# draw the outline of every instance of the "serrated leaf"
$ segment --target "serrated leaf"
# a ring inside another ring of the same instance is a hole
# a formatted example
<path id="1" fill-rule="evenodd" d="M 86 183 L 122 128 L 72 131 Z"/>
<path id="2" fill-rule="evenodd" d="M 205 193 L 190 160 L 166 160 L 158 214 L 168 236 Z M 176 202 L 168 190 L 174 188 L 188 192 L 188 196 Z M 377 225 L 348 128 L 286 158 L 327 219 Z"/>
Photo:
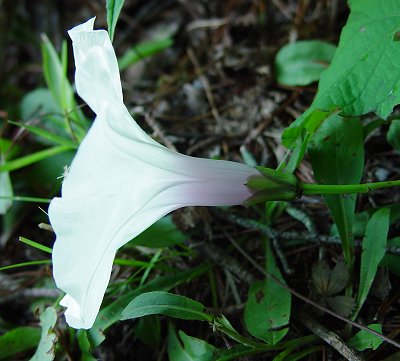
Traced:
<path id="1" fill-rule="evenodd" d="M 330 278 L 330 272 L 331 272 L 328 264 L 326 261 L 322 261 L 320 262 L 319 262 L 313 267 L 311 276 L 312 276 L 313 285 L 317 294 L 322 296 L 327 295 L 327 291 Z"/>
<path id="2" fill-rule="evenodd" d="M 349 2 L 351 12 L 345 27 L 342 31 L 339 44 L 330 66 L 322 73 L 316 98 L 309 110 L 305 113 L 285 131 L 282 137 L 283 143 L 289 148 L 299 135 L 302 128 L 307 126 L 309 116 L 315 109 L 330 110 L 338 107 L 342 116 L 354 117 L 374 111 L 379 117 L 386 118 L 392 111 L 393 107 L 400 102 L 400 72 L 397 64 L 394 60 L 400 58 L 400 47 L 395 35 L 400 31 L 400 3 L 396 0 L 354 0 Z"/>
<path id="3" fill-rule="evenodd" d="M 332 295 L 337 294 L 345 288 L 349 280 L 349 271 L 347 267 L 344 262 L 338 262 L 335 266 L 331 272 L 330 277 L 330 287 L 328 290 L 331 296 Z"/>
<path id="4" fill-rule="evenodd" d="M 382 208 L 373 214 L 367 224 L 365 234 L 363 238 L 360 273 L 360 281 L 357 299 L 357 311 L 361 308 L 369 292 L 371 286 L 376 274 L 379 264 L 384 257 L 387 243 L 387 236 L 389 228 L 389 224 L 390 210 L 387 208 Z"/>
<path id="5" fill-rule="evenodd" d="M 359 118 L 345 119 L 337 115 L 331 115 L 320 127 L 308 147 L 311 162 L 317 183 L 322 184 L 358 184 L 362 176 L 364 164 L 364 152 L 362 127 Z M 345 259 L 347 264 L 351 264 L 353 260 L 353 253 L 354 245 L 352 233 L 352 225 L 356 198 L 354 194 L 346 194 L 344 195 L 324 195 L 323 197 L 337 226 L 340 236 Z"/>
<path id="6" fill-rule="evenodd" d="M 12 356 L 22 352 L 27 351 L 34 348 L 39 344 L 41 332 L 39 328 L 35 327 L 17 327 L 0 336 L 0 360 L 8 359 Z"/>
<path id="7" fill-rule="evenodd" d="M 120 13 L 124 3 L 124 0 L 107 0 L 106 3 L 107 17 L 108 31 L 111 41 L 113 41 L 115 29 Z"/>
<path id="8" fill-rule="evenodd" d="M 355 301 L 353 297 L 343 295 L 343 296 L 326 297 L 325 301 L 326 301 L 327 305 L 335 312 L 344 317 L 349 317 L 353 312 L 355 308 Z"/>
<path id="9" fill-rule="evenodd" d="M 205 341 L 197 338 L 186 335 L 183 331 L 179 331 L 179 339 L 172 325 L 170 323 L 169 327 L 168 338 L 168 356 L 170 361 L 214 361 L 214 355 L 217 350 L 216 348 Z"/>
<path id="10" fill-rule="evenodd" d="M 314 285 L 317 294 L 323 296 L 334 296 L 345 288 L 347 284 L 349 278 L 349 274 L 348 270 L 346 266 L 343 262 L 338 262 L 335 266 L 333 270 L 330 269 L 326 261 L 321 261 L 313 267 L 312 274 L 313 285 Z"/>
<path id="11" fill-rule="evenodd" d="M 275 70 L 278 83 L 291 86 L 300 86 L 307 85 L 315 81 L 319 80 L 321 72 L 327 68 L 333 58 L 336 48 L 337 47 L 324 41 L 312 40 L 307 40 L 305 41 L 299 41 L 286 45 L 279 50 L 275 59 Z"/>
<path id="12" fill-rule="evenodd" d="M 55 346 L 57 339 L 57 337 L 53 330 L 57 320 L 57 313 L 53 307 L 48 307 L 43 312 L 40 317 L 41 327 L 42 327 L 41 338 L 37 349 L 34 355 L 29 361 L 50 361 L 54 360 L 55 354 Z"/>
<path id="13" fill-rule="evenodd" d="M 291 303 L 291 295 L 288 290 L 279 285 L 277 282 L 268 277 L 263 281 L 253 283 L 250 288 L 247 301 L 245 305 L 244 316 L 244 322 L 250 334 L 270 344 L 275 345 L 285 336 L 288 331 L 288 325 L 290 317 Z M 276 264 L 268 241 L 266 244 L 266 271 L 271 274 L 277 277 L 281 282 L 285 282 Z"/>
<path id="14" fill-rule="evenodd" d="M 370 333 L 364 330 L 361 330 L 354 335 L 348 342 L 349 346 L 359 351 L 362 351 L 366 349 L 370 349 L 375 350 L 382 344 L 383 340 L 377 336 Z M 382 333 L 382 324 L 371 324 L 367 327 L 379 333 Z"/>
<path id="15" fill-rule="evenodd" d="M 136 318 L 149 315 L 154 315 L 158 314 L 181 319 L 190 320 L 209 321 L 213 318 L 206 313 L 203 305 L 196 301 L 183 296 L 173 294 L 161 291 L 155 291 L 153 292 L 143 293 L 131 301 L 123 311 L 121 316 L 121 320 L 133 319 Z"/>

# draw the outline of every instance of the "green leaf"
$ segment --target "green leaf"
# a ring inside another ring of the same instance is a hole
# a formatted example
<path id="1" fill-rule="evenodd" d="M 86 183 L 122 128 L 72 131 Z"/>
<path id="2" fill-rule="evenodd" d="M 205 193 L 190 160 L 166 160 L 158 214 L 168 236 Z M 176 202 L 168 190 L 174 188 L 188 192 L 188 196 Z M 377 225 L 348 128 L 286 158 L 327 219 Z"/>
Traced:
<path id="1" fill-rule="evenodd" d="M 313 40 L 307 40 L 305 41 L 300 41 L 288 44 L 281 48 L 278 52 L 275 59 L 275 70 L 278 83 L 291 86 L 300 86 L 307 85 L 315 81 L 319 80 L 321 72 L 327 68 L 333 57 L 336 49 L 337 48 L 333 45 L 323 41 Z"/>
<path id="2" fill-rule="evenodd" d="M 268 277 L 263 281 L 253 283 L 250 288 L 244 312 L 244 322 L 250 334 L 270 344 L 275 345 L 285 336 L 288 331 L 288 325 L 290 317 L 291 303 L 291 295 L 289 291 L 278 284 L 272 279 Z M 281 282 L 285 282 L 276 264 L 268 241 L 266 244 L 266 271 L 271 274 L 277 277 Z"/>
<path id="3" fill-rule="evenodd" d="M 81 110 L 77 106 L 72 88 L 66 75 L 66 64 L 62 64 L 60 59 L 54 47 L 46 35 L 43 34 L 41 46 L 43 62 L 43 72 L 46 83 L 54 99 L 61 109 L 66 117 L 66 126 L 70 126 L 71 132 L 81 141 L 85 135 L 89 125 Z M 63 53 L 66 53 L 66 41 L 63 44 Z M 75 127 L 68 123 L 70 118 L 75 125 Z"/>
<path id="4" fill-rule="evenodd" d="M 372 334 L 364 330 L 361 330 L 354 335 L 348 342 L 348 346 L 349 346 L 359 351 L 362 351 L 366 349 L 371 349 L 375 350 L 382 344 L 383 340 L 375 335 Z M 382 333 L 382 325 L 378 324 L 371 324 L 367 327 L 379 333 Z"/>
<path id="5" fill-rule="evenodd" d="M 125 52 L 122 57 L 118 59 L 118 63 L 120 71 L 124 70 L 131 65 L 136 63 L 142 59 L 148 57 L 168 48 L 173 45 L 173 41 L 172 37 L 166 37 L 166 38 L 150 40 L 136 45 Z"/>
<path id="6" fill-rule="evenodd" d="M 4 215 L 12 205 L 13 189 L 12 183 L 10 177 L 9 172 L 5 171 L 1 172 L 0 170 L 0 215 Z M 5 164 L 6 158 L 6 152 L 9 148 L 12 142 L 7 142 L 3 139 L 0 143 L 0 166 Z"/>
<path id="7" fill-rule="evenodd" d="M 389 129 L 387 133 L 387 139 L 391 146 L 398 152 L 400 152 L 400 119 L 396 119 L 391 122 Z"/>
<path id="8" fill-rule="evenodd" d="M 156 315 L 150 315 L 152 316 L 141 317 L 137 322 L 134 328 L 135 334 L 143 343 L 152 348 L 158 348 L 161 338 L 161 327 L 159 317 Z"/>
<path id="9" fill-rule="evenodd" d="M 81 351 L 81 357 L 80 361 L 96 361 L 97 359 L 92 356 L 91 351 L 91 347 L 86 330 L 80 329 L 77 333 L 77 338 L 79 347 Z"/>
<path id="10" fill-rule="evenodd" d="M 5 171 L 1 172 L 0 170 L 0 215 L 4 215 L 12 205 L 13 189 L 10 177 L 9 172 Z M 4 164 L 0 159 L 0 166 Z"/>
<path id="11" fill-rule="evenodd" d="M 218 351 L 215 357 L 214 361 L 219 361 L 240 360 L 242 357 L 262 352 L 266 352 L 265 351 L 256 349 L 255 348 L 239 344 L 232 347 L 231 348 Z"/>
<path id="12" fill-rule="evenodd" d="M 40 317 L 40 319 L 42 330 L 40 342 L 36 351 L 34 355 L 29 361 L 50 361 L 54 360 L 55 354 L 55 346 L 57 339 L 57 337 L 53 330 L 57 320 L 57 315 L 56 310 L 52 307 L 47 307 L 43 312 Z"/>
<path id="13" fill-rule="evenodd" d="M 180 284 L 191 281 L 193 279 L 198 277 L 208 271 L 210 268 L 210 264 L 204 264 L 196 268 L 176 273 L 176 274 L 160 277 L 153 280 L 144 285 L 137 288 L 120 296 L 113 302 L 101 310 L 92 328 L 88 332 L 89 339 L 93 347 L 100 345 L 105 339 L 103 332 L 109 327 L 115 323 L 120 319 L 122 312 L 132 299 L 146 292 L 163 290 L 167 291 Z"/>
<path id="14" fill-rule="evenodd" d="M 52 132 L 46 129 L 36 126 L 27 125 L 22 123 L 17 122 L 9 121 L 9 123 L 16 125 L 27 130 L 43 139 L 47 140 L 51 143 L 58 145 L 61 145 L 68 146 L 72 149 L 77 149 L 79 145 L 79 144 L 76 143 L 67 138 L 65 138 L 55 134 Z"/>
<path id="15" fill-rule="evenodd" d="M 115 29 L 120 13 L 124 3 L 124 0 L 107 0 L 106 3 L 107 17 L 108 31 L 111 41 L 113 41 Z"/>
<path id="16" fill-rule="evenodd" d="M 54 135 L 55 139 L 63 139 L 66 141 L 70 141 L 71 137 L 69 125 L 66 119 L 63 108 L 58 104 L 49 89 L 41 88 L 36 88 L 36 89 L 26 94 L 22 100 L 20 106 L 21 117 L 22 121 L 18 125 L 20 126 L 27 125 L 34 119 L 38 119 L 39 123 L 29 127 L 42 129 L 48 132 L 47 136 L 40 134 L 34 135 L 34 139 L 45 145 L 52 145 L 56 142 L 48 136 Z M 11 122 L 9 123 L 16 124 Z"/>
<path id="17" fill-rule="evenodd" d="M 349 2 L 351 11 L 346 25 L 342 31 L 339 44 L 332 61 L 327 70 L 322 73 L 316 98 L 309 110 L 305 113 L 285 131 L 282 137 L 285 146 L 290 147 L 300 134 L 301 129 L 307 125 L 308 117 L 315 109 L 330 110 L 335 108 L 339 109 L 342 116 L 350 117 L 357 116 L 372 112 L 385 119 L 392 111 L 393 107 L 400 102 L 400 71 L 394 59 L 400 58 L 400 45 L 395 39 L 395 34 L 400 30 L 400 3 L 396 0 L 354 0 Z"/>
<path id="18" fill-rule="evenodd" d="M 345 119 L 333 114 L 321 126 L 316 133 L 309 145 L 309 154 L 315 177 L 318 184 L 357 184 L 361 181 L 364 163 L 364 153 L 362 127 L 359 118 Z M 356 195 L 324 195 L 323 197 L 328 207 L 338 229 L 342 241 L 342 245 L 345 258 L 348 265 L 352 264 L 353 260 L 354 245 L 352 233 L 352 226 L 355 207 Z"/>
<path id="19" fill-rule="evenodd" d="M 121 316 L 121 320 L 133 319 L 144 316 L 158 314 L 181 319 L 189 320 L 210 321 L 212 320 L 212 316 L 204 312 L 205 308 L 202 304 L 186 297 L 161 291 L 154 291 L 152 292 L 144 293 L 133 299 L 123 311 Z"/>
<path id="20" fill-rule="evenodd" d="M 214 361 L 214 355 L 217 350 L 216 348 L 205 341 L 197 338 L 186 335 L 183 331 L 179 331 L 179 339 L 172 325 L 170 323 L 168 334 L 168 356 L 170 361 Z"/>
<path id="21" fill-rule="evenodd" d="M 361 308 L 369 292 L 371 286 L 376 274 L 378 266 L 384 256 L 387 243 L 387 236 L 389 228 L 389 220 L 390 212 L 388 208 L 383 208 L 373 214 L 367 224 L 362 246 L 361 264 L 360 273 L 360 283 L 357 298 L 357 311 Z"/>
<path id="22" fill-rule="evenodd" d="M 0 360 L 3 360 L 19 353 L 27 351 L 34 348 L 38 345 L 40 338 L 41 332 L 39 328 L 33 327 L 17 327 L 13 329 L 0 336 Z"/>
<path id="23" fill-rule="evenodd" d="M 183 233 L 179 231 L 173 222 L 172 217 L 169 215 L 164 217 L 155 223 L 130 242 L 129 245 L 139 246 L 143 246 L 151 248 L 157 248 L 168 247 L 173 245 L 180 244 L 187 238 Z"/>

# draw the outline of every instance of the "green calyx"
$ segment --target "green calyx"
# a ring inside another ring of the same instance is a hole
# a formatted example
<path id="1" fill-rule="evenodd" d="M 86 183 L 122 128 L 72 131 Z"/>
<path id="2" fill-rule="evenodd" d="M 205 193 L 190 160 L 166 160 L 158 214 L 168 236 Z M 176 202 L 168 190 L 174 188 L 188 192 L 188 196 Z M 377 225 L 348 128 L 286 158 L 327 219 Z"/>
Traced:
<path id="1" fill-rule="evenodd" d="M 260 175 L 250 177 L 246 184 L 248 187 L 255 191 L 252 197 L 246 200 L 245 204 L 250 205 L 266 201 L 289 201 L 299 197 L 299 180 L 292 174 L 283 173 L 279 171 L 268 168 L 257 166 L 256 168 L 260 173 Z"/>

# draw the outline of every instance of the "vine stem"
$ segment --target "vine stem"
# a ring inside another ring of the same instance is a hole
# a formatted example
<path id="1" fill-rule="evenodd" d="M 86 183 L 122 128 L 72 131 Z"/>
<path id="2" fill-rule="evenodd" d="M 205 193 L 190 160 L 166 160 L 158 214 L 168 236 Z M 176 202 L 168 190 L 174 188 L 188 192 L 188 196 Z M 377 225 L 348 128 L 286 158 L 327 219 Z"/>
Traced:
<path id="1" fill-rule="evenodd" d="M 298 188 L 300 195 L 305 195 L 328 194 L 343 194 L 366 193 L 379 189 L 391 187 L 400 186 L 400 180 L 393 181 L 375 182 L 361 184 L 347 185 L 327 185 L 317 184 L 303 183 L 299 183 Z"/>

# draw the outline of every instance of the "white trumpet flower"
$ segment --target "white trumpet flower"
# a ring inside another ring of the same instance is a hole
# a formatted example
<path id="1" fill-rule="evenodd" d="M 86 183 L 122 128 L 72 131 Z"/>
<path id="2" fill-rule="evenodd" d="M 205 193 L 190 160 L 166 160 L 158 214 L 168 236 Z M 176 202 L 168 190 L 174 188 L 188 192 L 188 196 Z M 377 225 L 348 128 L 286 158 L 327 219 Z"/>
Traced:
<path id="1" fill-rule="evenodd" d="M 109 281 L 114 258 L 117 250 L 167 213 L 184 206 L 217 206 L 241 204 L 253 195 L 253 191 L 245 185 L 250 177 L 260 174 L 257 170 L 240 163 L 190 157 L 172 151 L 159 144 L 147 135 L 132 118 L 124 104 L 117 60 L 107 32 L 103 30 L 93 30 L 94 18 L 68 31 L 73 43 L 76 70 L 75 79 L 78 93 L 98 116 L 82 142 L 63 182 L 61 198 L 53 198 L 49 208 L 49 218 L 56 235 L 56 241 L 53 250 L 53 273 L 57 286 L 67 294 L 59 304 L 68 308 L 65 313 L 67 322 L 71 327 L 88 329 L 92 326 L 96 318 Z"/>

